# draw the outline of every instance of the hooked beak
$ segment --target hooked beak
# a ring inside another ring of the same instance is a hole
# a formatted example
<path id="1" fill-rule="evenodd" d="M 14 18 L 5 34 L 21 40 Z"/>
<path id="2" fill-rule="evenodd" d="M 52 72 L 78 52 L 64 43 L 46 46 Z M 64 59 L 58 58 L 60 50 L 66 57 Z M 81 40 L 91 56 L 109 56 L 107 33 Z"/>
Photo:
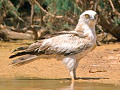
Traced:
<path id="1" fill-rule="evenodd" d="M 93 16 L 91 16 L 90 19 L 93 20 L 96 18 Z"/>

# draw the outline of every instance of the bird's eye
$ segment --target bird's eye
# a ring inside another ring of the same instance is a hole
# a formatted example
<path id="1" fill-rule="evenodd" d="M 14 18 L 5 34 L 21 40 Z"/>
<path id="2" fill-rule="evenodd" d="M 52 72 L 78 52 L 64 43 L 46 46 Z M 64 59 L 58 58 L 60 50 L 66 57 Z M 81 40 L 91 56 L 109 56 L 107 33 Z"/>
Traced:
<path id="1" fill-rule="evenodd" d="M 85 14 L 86 19 L 87 18 L 89 18 L 91 17 L 87 14 Z"/>

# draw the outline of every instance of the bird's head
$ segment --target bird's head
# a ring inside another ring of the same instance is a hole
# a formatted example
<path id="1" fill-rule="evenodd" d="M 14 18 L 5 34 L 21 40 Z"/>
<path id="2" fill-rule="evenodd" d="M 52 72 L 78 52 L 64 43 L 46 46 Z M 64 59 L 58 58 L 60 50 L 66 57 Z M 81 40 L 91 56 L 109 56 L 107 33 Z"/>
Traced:
<path id="1" fill-rule="evenodd" d="M 95 25 L 97 21 L 98 17 L 98 16 L 96 12 L 92 10 L 88 10 L 84 12 L 80 15 L 80 21 L 82 21 L 86 23 L 91 26 L 92 25 L 96 26 Z"/>

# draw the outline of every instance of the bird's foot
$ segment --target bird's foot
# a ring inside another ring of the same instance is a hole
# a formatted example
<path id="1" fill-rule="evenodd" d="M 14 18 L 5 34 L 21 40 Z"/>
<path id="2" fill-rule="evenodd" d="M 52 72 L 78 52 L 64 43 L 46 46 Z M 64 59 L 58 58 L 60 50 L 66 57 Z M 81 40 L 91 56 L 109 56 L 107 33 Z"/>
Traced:
<path id="1" fill-rule="evenodd" d="M 73 83 L 78 79 L 74 77 L 73 79 L 72 77 L 72 83 Z"/>

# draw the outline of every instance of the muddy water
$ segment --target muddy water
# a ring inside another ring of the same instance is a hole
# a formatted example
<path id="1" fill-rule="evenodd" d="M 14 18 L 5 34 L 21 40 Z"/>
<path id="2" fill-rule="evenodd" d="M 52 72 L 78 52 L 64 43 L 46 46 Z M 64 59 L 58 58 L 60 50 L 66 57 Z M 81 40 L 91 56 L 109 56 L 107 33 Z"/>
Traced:
<path id="1" fill-rule="evenodd" d="M 73 84 L 72 85 L 70 81 L 62 80 L 12 80 L 6 79 L 8 80 L 0 80 L 0 90 L 41 90 L 46 89 L 51 90 L 55 89 L 53 90 L 120 90 L 120 87 L 118 86 L 113 85 L 109 84 L 104 84 L 94 83 L 80 82 L 76 82 Z"/>

